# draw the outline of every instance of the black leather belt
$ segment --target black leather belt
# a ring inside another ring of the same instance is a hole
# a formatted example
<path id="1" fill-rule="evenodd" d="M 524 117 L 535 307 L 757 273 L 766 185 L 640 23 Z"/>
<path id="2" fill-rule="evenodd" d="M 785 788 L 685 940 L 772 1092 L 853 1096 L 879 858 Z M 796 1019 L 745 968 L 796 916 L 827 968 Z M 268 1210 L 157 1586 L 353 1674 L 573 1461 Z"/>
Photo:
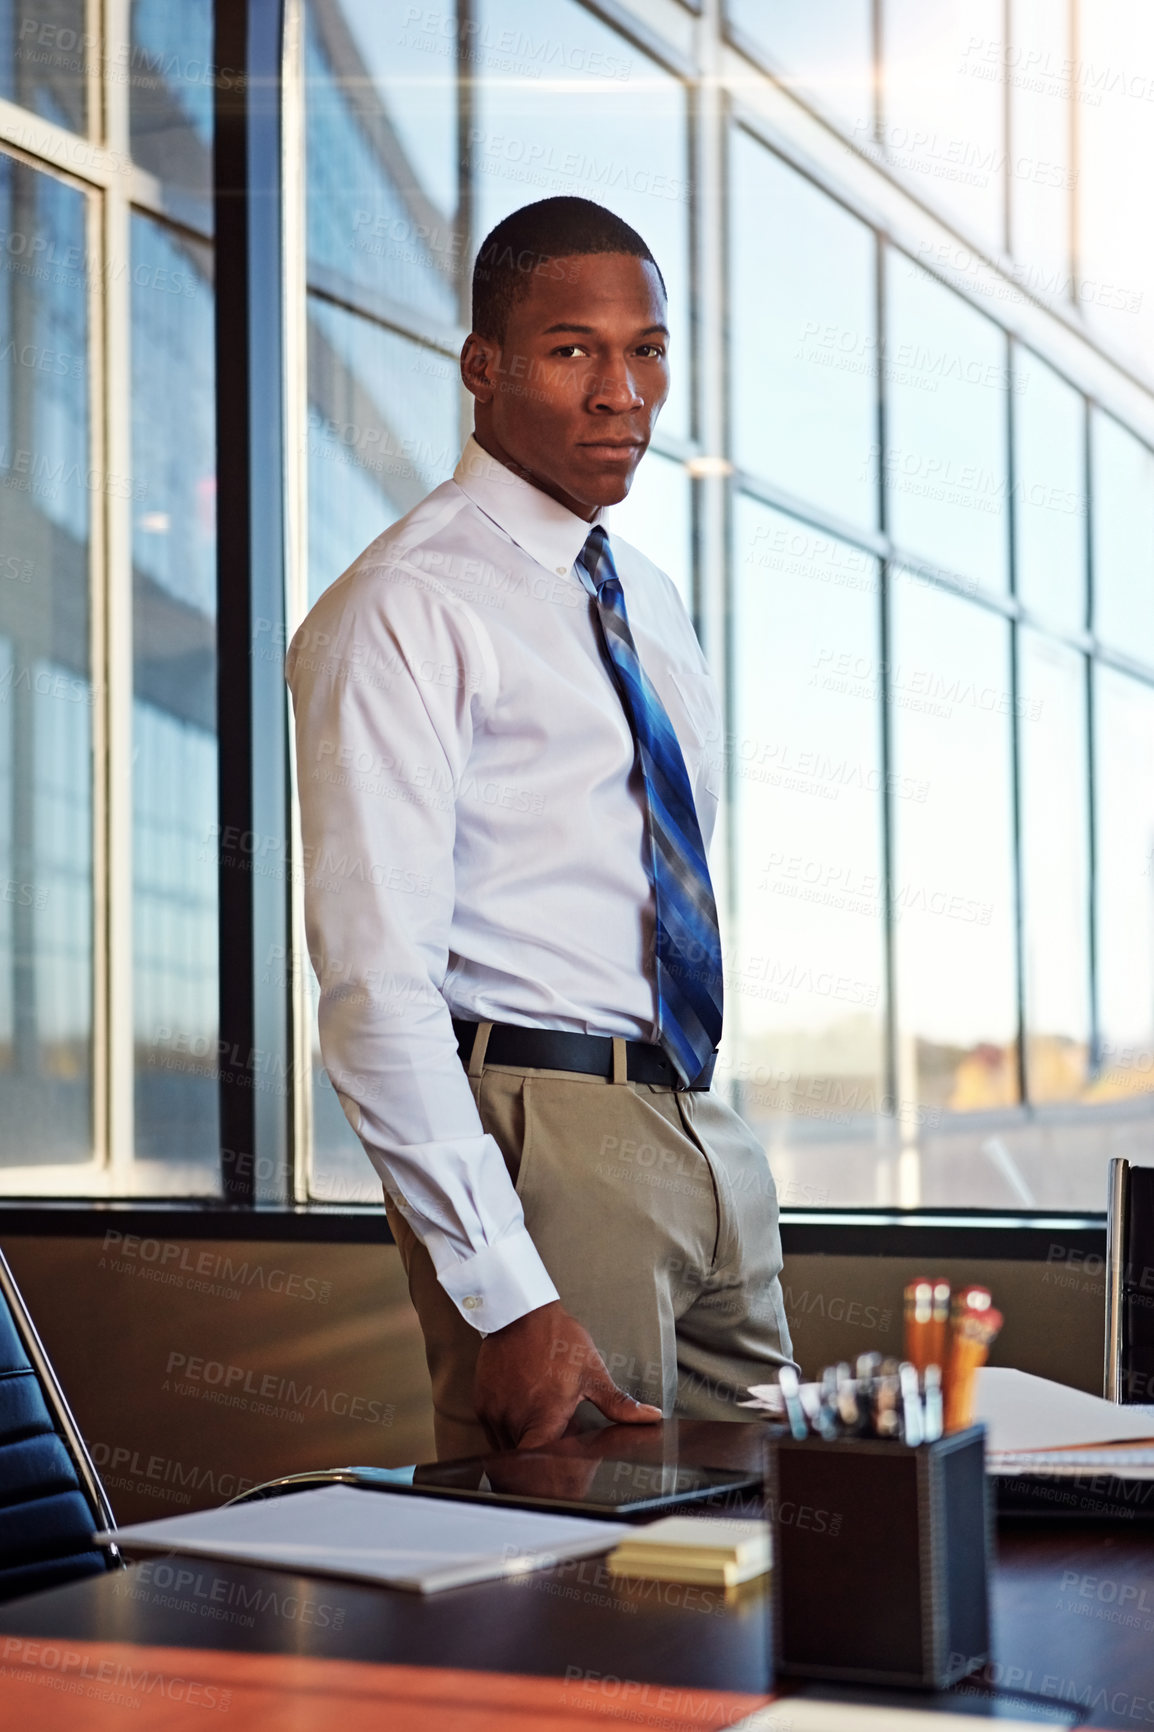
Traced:
<path id="1" fill-rule="evenodd" d="M 613 1039 L 572 1032 L 493 1023 L 485 1053 L 485 1063 L 569 1071 L 613 1079 Z M 664 1085 L 679 1090 L 705 1091 L 710 1087 L 718 1054 L 713 1053 L 697 1078 L 688 1085 L 683 1084 L 669 1059 L 658 1045 L 636 1041 L 626 1041 L 626 1073 L 629 1081 Z M 467 1067 L 479 1023 L 453 1017 L 452 1021 L 461 1060 Z"/>

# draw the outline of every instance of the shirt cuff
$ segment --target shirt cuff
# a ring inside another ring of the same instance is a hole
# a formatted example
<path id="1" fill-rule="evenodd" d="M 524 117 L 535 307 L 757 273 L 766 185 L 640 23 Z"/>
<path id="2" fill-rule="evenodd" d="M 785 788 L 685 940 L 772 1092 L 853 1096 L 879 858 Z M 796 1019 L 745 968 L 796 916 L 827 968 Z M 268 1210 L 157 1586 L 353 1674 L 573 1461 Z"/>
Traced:
<path id="1" fill-rule="evenodd" d="M 464 1318 L 479 1334 L 488 1335 L 547 1303 L 560 1297 L 527 1230 L 521 1227 L 468 1258 L 438 1271 L 438 1280 Z"/>

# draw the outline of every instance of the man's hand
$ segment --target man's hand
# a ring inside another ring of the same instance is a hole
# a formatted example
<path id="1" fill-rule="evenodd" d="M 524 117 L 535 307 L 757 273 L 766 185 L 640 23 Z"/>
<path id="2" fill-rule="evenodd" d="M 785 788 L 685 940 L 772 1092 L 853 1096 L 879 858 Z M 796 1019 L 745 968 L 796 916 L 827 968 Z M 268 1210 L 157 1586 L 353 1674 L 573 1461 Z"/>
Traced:
<path id="1" fill-rule="evenodd" d="M 580 1401 L 589 1399 L 609 1420 L 618 1423 L 653 1423 L 663 1418 L 659 1408 L 633 1400 L 615 1385 L 588 1331 L 562 1308 L 557 1300 L 532 1311 L 482 1340 L 477 1360 L 474 1389 L 478 1417 L 498 1448 L 534 1448 L 560 1439 Z"/>

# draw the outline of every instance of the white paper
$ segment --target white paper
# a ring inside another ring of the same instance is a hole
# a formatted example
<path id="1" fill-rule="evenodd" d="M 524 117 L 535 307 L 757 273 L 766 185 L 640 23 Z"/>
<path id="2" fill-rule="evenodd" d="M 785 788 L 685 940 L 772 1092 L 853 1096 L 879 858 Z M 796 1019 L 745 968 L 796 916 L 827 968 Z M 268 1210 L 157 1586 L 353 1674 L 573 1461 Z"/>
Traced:
<path id="1" fill-rule="evenodd" d="M 987 1449 L 990 1454 L 1078 1446 L 1096 1446 L 1112 1442 L 1154 1439 L 1154 1416 L 1148 1408 L 1122 1405 L 1016 1369 L 986 1366 L 977 1371 L 976 1418 L 987 1426 Z"/>
<path id="2" fill-rule="evenodd" d="M 957 1714 L 921 1709 L 912 1710 L 856 1705 L 844 1702 L 828 1703 L 802 1698 L 786 1698 L 758 1711 L 729 1728 L 729 1732 L 940 1732 L 946 1722 L 957 1730 L 962 1722 Z M 1026 1723 L 1016 1720 L 998 1718 L 986 1722 L 1001 1732 L 1037 1732 L 1037 1722 Z"/>
<path id="3" fill-rule="evenodd" d="M 1005 1452 L 987 1456 L 987 1471 L 1001 1477 L 1028 1475 L 1055 1478 L 1076 1478 L 1105 1475 L 1124 1480 L 1154 1480 L 1154 1449 L 1138 1450 L 1107 1450 L 1075 1447 L 1067 1450 Z"/>
<path id="4" fill-rule="evenodd" d="M 134 1550 L 188 1553 L 298 1571 L 359 1578 L 425 1593 L 547 1567 L 562 1559 L 607 1552 L 623 1537 L 621 1524 L 458 1501 L 334 1485 L 290 1495 L 142 1523 L 96 1536 Z"/>

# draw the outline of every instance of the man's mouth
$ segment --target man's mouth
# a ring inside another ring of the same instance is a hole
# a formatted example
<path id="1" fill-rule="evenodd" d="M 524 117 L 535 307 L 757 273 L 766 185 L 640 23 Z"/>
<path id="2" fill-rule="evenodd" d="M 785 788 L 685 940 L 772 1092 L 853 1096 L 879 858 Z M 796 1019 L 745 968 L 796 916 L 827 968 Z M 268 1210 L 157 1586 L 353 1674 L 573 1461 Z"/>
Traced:
<path id="1" fill-rule="evenodd" d="M 644 448 L 644 442 L 640 440 L 613 441 L 598 441 L 582 442 L 581 447 L 599 456 L 623 461 Z"/>

